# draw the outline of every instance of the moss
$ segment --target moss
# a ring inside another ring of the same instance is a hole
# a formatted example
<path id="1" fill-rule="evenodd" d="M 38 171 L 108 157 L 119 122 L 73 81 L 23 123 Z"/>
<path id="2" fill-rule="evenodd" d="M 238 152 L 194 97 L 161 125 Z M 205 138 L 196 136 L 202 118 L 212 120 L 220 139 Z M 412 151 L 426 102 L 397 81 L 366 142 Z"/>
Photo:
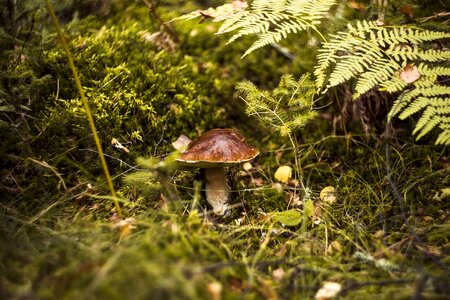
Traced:
<path id="1" fill-rule="evenodd" d="M 220 118 L 214 103 L 220 93 L 213 86 L 213 77 L 211 73 L 199 74 L 197 62 L 191 57 L 160 50 L 147 39 L 151 32 L 147 32 L 145 22 L 131 21 L 117 26 L 107 25 L 92 34 L 88 29 L 72 39 L 72 49 L 75 54 L 75 64 L 79 67 L 79 71 L 94 113 L 94 117 L 101 134 L 105 140 L 114 136 L 120 137 L 130 143 L 131 152 L 145 150 L 150 152 L 165 153 L 169 147 L 169 142 L 182 133 L 190 132 L 195 129 L 201 131 L 213 126 Z M 84 117 L 83 107 L 74 94 L 73 86 L 64 59 L 64 52 L 53 49 L 44 53 L 43 64 L 50 74 L 59 80 L 59 97 L 58 106 L 49 105 L 50 112 L 46 111 L 41 124 L 47 128 L 58 125 L 70 115 L 72 121 L 68 125 L 76 128 Z M 164 143 L 158 143 L 162 138 Z"/>

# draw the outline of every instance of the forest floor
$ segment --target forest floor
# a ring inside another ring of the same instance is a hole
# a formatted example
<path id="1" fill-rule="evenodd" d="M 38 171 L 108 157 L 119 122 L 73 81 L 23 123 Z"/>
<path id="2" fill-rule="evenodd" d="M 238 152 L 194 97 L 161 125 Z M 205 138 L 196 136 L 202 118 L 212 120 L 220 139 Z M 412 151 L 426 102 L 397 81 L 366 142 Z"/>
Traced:
<path id="1" fill-rule="evenodd" d="M 40 134 L 16 130 L 24 142 L 16 143 L 27 150 L 2 152 L 6 158 L 2 178 L 2 190 L 7 196 L 0 203 L 0 299 L 334 299 L 450 299 L 450 159 L 448 147 L 434 146 L 431 140 L 418 144 L 401 129 L 389 140 L 383 131 L 365 135 L 362 130 L 345 128 L 333 133 L 329 111 L 322 114 L 299 134 L 298 165 L 302 170 L 286 179 L 273 175 L 281 165 L 289 165 L 295 169 L 294 152 L 289 141 L 255 124 L 255 120 L 244 115 L 241 104 L 227 103 L 206 91 L 206 97 L 216 97 L 215 109 L 220 116 L 209 123 L 188 127 L 193 131 L 176 133 L 180 125 L 170 132 L 171 120 L 165 120 L 170 136 L 164 138 L 164 148 L 158 141 L 131 148 L 131 155 L 112 147 L 108 142 L 122 128 L 111 124 L 118 120 L 100 114 L 101 104 L 94 115 L 104 127 L 114 133 L 104 135 L 108 163 L 111 167 L 117 194 L 117 199 L 111 198 L 92 143 L 80 135 L 87 126 L 82 114 L 73 128 L 59 131 L 60 125 L 49 122 Z M 154 156 L 170 165 L 171 142 L 180 133 L 195 137 L 210 126 L 238 128 L 260 151 L 258 158 L 248 164 L 230 167 L 228 171 L 232 210 L 224 217 L 214 216 L 204 197 L 203 174 L 199 171 L 172 171 L 167 173 L 151 169 L 150 158 L 136 158 Z M 205 90 L 234 85 L 244 74 L 262 83 L 287 71 L 283 66 L 271 75 L 254 75 L 256 57 L 248 60 L 241 69 L 232 65 L 245 47 L 221 45 L 221 55 L 230 50 L 233 61 L 222 62 L 220 57 L 190 48 L 199 37 L 197 48 L 205 47 L 212 33 L 210 25 L 189 23 L 180 32 L 182 59 L 175 61 L 164 58 L 164 51 L 155 52 L 154 58 L 168 64 L 180 63 L 180 69 L 166 69 L 158 75 L 177 77 L 197 59 L 210 60 L 194 66 Z M 68 23 L 65 28 L 86 37 L 87 44 L 121 35 L 113 23 L 122 20 L 131 33 L 123 31 L 124 35 L 148 36 L 141 29 L 149 24 L 146 7 L 136 5 L 127 8 L 126 13 L 112 17 L 101 31 L 84 23 Z M 57 43 L 47 50 L 49 62 L 46 68 L 52 70 L 65 56 L 57 56 Z M 128 71 L 123 67 L 102 82 L 91 81 L 103 87 Z M 185 82 L 164 87 L 162 93 L 173 93 L 187 87 Z M 208 66 L 224 76 L 222 84 L 208 78 Z M 58 108 L 40 110 L 57 118 Z M 80 38 L 71 49 L 81 49 L 86 46 Z M 68 114 L 80 113 L 76 106 L 66 106 Z M 162 15 L 167 19 L 177 15 L 168 8 Z M 260 68 L 274 70 L 276 66 L 261 62 Z M 89 75 L 80 67 L 82 79 L 89 81 Z M 164 104 L 162 109 L 176 111 L 176 107 Z M 48 149 L 43 147 L 47 142 L 59 147 Z M 118 213 L 113 201 L 118 199 L 121 209 Z M 188 113 L 190 104 L 178 104 Z M 332 191 L 326 197 L 322 192 L 325 188 Z M 134 48 L 144 45 L 133 40 Z M 111 96 L 120 93 L 111 87 Z M 190 115 L 178 122 L 189 122 Z M 191 101 L 178 97 L 179 103 Z M 75 145 L 79 141 L 84 141 L 83 147 Z M 119 84 L 127 85 L 125 77 Z M 227 96 L 238 98 L 230 91 Z M 37 143 L 42 149 L 33 150 Z M 88 93 L 96 95 L 93 87 Z M 308 188 L 303 190 L 300 181 Z"/>

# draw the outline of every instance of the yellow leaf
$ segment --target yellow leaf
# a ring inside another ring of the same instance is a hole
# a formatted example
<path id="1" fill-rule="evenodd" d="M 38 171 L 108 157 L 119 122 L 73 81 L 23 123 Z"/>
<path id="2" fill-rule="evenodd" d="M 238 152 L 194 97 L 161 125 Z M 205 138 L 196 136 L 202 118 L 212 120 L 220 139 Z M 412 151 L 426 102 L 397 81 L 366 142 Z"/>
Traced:
<path id="1" fill-rule="evenodd" d="M 340 245 L 339 241 L 335 240 L 336 241 L 331 242 L 326 251 L 328 255 L 330 255 L 341 252 L 342 248 L 341 243 Z"/>
<path id="2" fill-rule="evenodd" d="M 332 204 L 336 202 L 336 195 L 335 188 L 332 186 L 328 186 L 324 188 L 323 188 L 320 193 L 320 199 L 324 202 L 329 203 L 327 204 Z"/>
<path id="3" fill-rule="evenodd" d="M 325 281 L 322 286 L 318 291 L 315 296 L 315 299 L 319 299 L 322 300 L 335 298 L 338 294 L 341 291 L 342 287 L 339 283 L 334 282 Z"/>
<path id="4" fill-rule="evenodd" d="M 281 281 L 285 275 L 286 272 L 285 272 L 283 268 L 280 267 L 280 268 L 275 269 L 272 273 L 273 278 L 277 281 Z"/>
<path id="5" fill-rule="evenodd" d="M 253 165 L 249 162 L 247 162 L 243 164 L 243 169 L 248 172 L 249 171 L 253 168 Z"/>
<path id="6" fill-rule="evenodd" d="M 113 225 L 113 229 L 118 229 L 120 233 L 119 240 L 120 241 L 121 241 L 126 238 L 132 233 L 132 229 L 133 229 L 136 227 L 132 224 L 136 221 L 132 218 L 126 218 L 128 219 L 121 220 L 117 220 L 115 224 Z"/>
<path id="7" fill-rule="evenodd" d="M 182 135 L 179 136 L 178 139 L 173 142 L 172 141 L 172 146 L 177 150 L 181 152 L 185 151 L 186 148 L 191 141 L 188 137 L 182 134 Z"/>
<path id="8" fill-rule="evenodd" d="M 121 144 L 117 139 L 113 138 L 112 137 L 111 144 L 111 145 L 115 147 L 117 149 L 122 151 L 126 153 L 129 153 L 129 149 Z"/>
<path id="9" fill-rule="evenodd" d="M 274 176 L 277 180 L 283 183 L 287 183 L 290 178 L 291 178 L 292 174 L 292 168 L 289 166 L 280 166 L 275 173 Z"/>

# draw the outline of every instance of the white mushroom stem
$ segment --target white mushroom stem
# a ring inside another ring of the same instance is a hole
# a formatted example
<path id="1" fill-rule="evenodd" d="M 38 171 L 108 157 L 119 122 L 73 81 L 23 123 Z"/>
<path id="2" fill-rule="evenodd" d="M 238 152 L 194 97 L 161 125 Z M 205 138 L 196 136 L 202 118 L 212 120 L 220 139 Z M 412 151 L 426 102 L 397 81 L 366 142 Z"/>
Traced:
<path id="1" fill-rule="evenodd" d="M 205 185 L 206 193 L 206 197 L 208 202 L 213 208 L 213 212 L 218 215 L 224 215 L 228 207 L 229 188 L 227 182 L 225 174 L 225 169 L 222 167 L 216 167 L 212 168 L 205 168 L 206 186 Z"/>

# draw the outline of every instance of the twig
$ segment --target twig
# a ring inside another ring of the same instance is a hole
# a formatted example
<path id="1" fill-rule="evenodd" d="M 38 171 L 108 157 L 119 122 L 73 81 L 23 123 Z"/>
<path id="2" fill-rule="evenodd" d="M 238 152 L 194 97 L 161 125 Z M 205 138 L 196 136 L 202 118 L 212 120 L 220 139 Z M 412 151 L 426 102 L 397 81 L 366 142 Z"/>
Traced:
<path id="1" fill-rule="evenodd" d="M 429 21 L 433 19 L 444 17 L 450 16 L 450 12 L 441 12 L 437 13 L 431 16 L 422 18 L 419 19 L 419 22 L 423 23 Z"/>
<path id="2" fill-rule="evenodd" d="M 158 14 L 157 15 L 156 9 L 157 5 L 156 4 L 157 0 L 153 0 L 150 2 L 147 0 L 142 0 L 144 4 L 148 7 L 149 11 L 154 18 L 156 19 L 159 24 L 161 29 L 167 32 L 176 43 L 178 43 L 179 39 L 176 33 L 173 29 L 168 22 L 164 22 Z"/>
<path id="3" fill-rule="evenodd" d="M 49 165 L 47 162 L 43 161 L 39 161 L 30 157 L 28 157 L 28 160 L 32 161 L 32 162 L 50 170 L 59 178 L 58 189 L 61 184 L 63 186 L 64 190 L 68 190 L 67 189 L 66 185 L 62 176 L 57 170 L 55 167 Z"/>
<path id="4" fill-rule="evenodd" d="M 351 284 L 346 287 L 339 292 L 336 298 L 338 298 L 346 295 L 349 291 L 357 289 L 368 286 L 377 286 L 398 285 L 416 282 L 415 281 L 415 279 L 401 279 L 397 280 L 392 280 L 376 281 L 360 282 Z"/>
<path id="5" fill-rule="evenodd" d="M 290 60 L 293 61 L 296 57 L 289 49 L 280 45 L 276 43 L 271 43 L 273 44 L 270 44 L 275 50 Z"/>

